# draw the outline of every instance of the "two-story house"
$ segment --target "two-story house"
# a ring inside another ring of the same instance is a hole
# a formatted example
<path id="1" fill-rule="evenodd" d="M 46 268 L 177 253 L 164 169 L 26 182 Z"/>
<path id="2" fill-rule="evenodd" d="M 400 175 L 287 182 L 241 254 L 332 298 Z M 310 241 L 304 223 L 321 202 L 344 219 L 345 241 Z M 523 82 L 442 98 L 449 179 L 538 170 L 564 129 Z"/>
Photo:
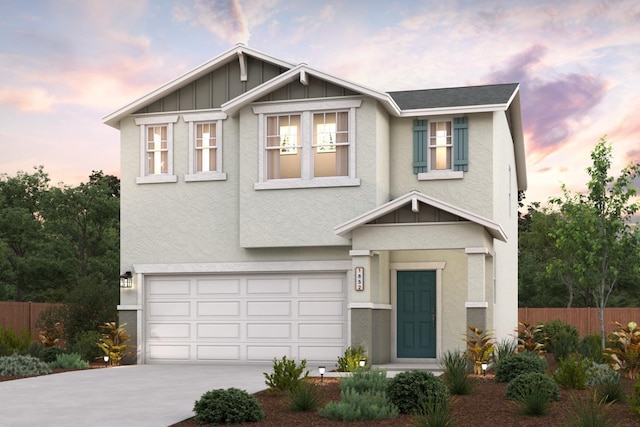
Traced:
<path id="1" fill-rule="evenodd" d="M 132 274 L 132 287 L 121 289 L 120 319 L 134 336 L 138 363 L 265 362 L 285 356 L 314 363 L 334 363 L 348 346 L 364 346 L 373 364 L 432 361 L 445 351 L 465 348 L 462 339 L 469 324 L 493 330 L 498 339 L 510 337 L 517 326 L 517 227 L 518 191 L 526 189 L 526 170 L 518 83 L 383 93 L 303 65 L 287 62 L 239 45 L 103 118 L 105 123 L 121 131 L 121 269 Z"/>

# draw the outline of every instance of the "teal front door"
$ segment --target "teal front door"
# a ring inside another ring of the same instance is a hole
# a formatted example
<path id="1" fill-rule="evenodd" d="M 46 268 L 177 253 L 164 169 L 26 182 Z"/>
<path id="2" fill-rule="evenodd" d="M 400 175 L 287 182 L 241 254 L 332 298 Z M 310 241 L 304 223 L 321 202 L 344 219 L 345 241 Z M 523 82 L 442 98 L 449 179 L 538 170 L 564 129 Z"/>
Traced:
<path id="1" fill-rule="evenodd" d="M 435 271 L 397 271 L 397 358 L 436 358 L 436 329 L 435 325 L 436 313 L 436 276 Z"/>

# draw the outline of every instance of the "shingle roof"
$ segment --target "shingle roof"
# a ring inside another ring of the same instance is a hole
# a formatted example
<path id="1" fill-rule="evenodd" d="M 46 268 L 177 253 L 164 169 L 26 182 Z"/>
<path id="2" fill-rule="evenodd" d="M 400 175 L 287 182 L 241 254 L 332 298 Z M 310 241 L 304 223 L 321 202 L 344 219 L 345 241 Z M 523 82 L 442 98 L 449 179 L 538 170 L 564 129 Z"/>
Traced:
<path id="1" fill-rule="evenodd" d="M 401 110 L 411 110 L 486 105 L 507 104 L 513 95 L 518 86 L 517 82 L 509 84 L 504 84 L 477 86 L 433 89 L 388 92 Z"/>

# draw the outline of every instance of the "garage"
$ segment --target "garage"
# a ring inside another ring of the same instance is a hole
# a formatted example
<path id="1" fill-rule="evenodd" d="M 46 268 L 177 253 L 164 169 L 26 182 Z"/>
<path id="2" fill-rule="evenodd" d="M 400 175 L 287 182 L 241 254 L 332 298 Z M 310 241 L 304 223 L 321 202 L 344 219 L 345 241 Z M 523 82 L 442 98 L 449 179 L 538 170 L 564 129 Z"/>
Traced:
<path id="1" fill-rule="evenodd" d="M 149 275 L 144 277 L 144 351 L 145 363 L 195 363 L 270 362 L 275 358 L 287 357 L 310 362 L 334 363 L 347 346 L 346 278 L 344 273 L 272 274 L 232 275 L 228 274 L 173 276 Z"/>

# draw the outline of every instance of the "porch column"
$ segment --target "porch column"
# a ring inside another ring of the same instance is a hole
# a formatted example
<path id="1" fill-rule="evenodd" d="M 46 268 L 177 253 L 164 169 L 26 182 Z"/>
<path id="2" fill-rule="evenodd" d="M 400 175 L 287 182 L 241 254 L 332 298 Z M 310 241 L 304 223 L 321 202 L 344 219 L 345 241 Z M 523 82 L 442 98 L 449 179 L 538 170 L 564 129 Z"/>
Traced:
<path id="1" fill-rule="evenodd" d="M 483 329 L 487 329 L 487 314 L 488 302 L 486 301 L 485 290 L 486 289 L 485 282 L 485 256 L 489 254 L 488 248 L 482 247 L 470 247 L 465 249 L 467 256 L 467 264 L 468 276 L 467 280 L 468 292 L 467 301 L 465 305 L 467 314 L 467 325 L 471 325 Z"/>
<path id="2" fill-rule="evenodd" d="M 355 347 L 361 346 L 366 349 L 366 354 L 372 364 L 388 363 L 390 359 L 390 305 L 376 303 L 376 297 L 380 280 L 379 276 L 378 257 L 368 250 L 351 250 L 350 254 L 352 258 L 353 274 L 353 283 L 349 283 L 349 300 L 351 335 L 350 346 Z M 358 277 L 358 269 L 363 276 Z"/>

